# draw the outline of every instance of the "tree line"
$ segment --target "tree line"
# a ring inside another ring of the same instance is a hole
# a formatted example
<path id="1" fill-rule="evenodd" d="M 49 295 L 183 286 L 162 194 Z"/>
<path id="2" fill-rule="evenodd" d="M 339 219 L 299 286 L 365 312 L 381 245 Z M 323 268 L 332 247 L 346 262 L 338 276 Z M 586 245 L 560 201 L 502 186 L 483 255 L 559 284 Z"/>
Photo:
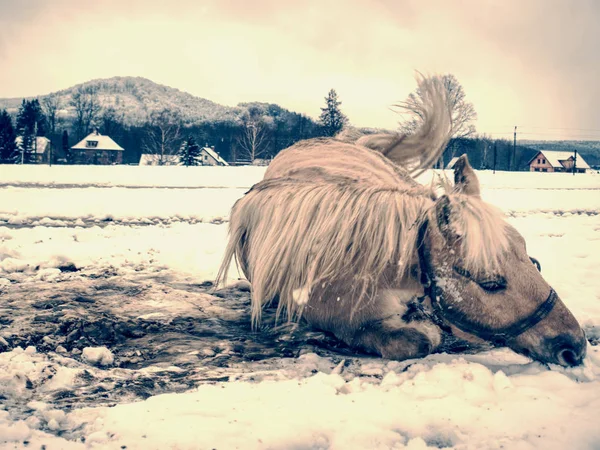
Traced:
<path id="1" fill-rule="evenodd" d="M 67 104 L 63 103 L 59 97 L 52 95 L 39 99 L 28 100 L 24 98 L 14 121 L 6 110 L 0 110 L 0 163 L 36 163 L 36 137 L 44 136 L 50 140 L 55 151 L 53 163 L 74 163 L 70 148 L 94 130 L 109 136 L 125 149 L 123 163 L 136 164 L 143 153 L 155 155 L 158 164 L 167 164 L 175 157 L 180 157 L 189 165 L 197 164 L 199 158 L 189 156 L 196 153 L 195 145 L 212 147 L 223 159 L 232 162 L 250 163 L 260 159 L 271 159 L 281 150 L 300 140 L 322 136 L 333 136 L 348 121 L 339 109 L 340 101 L 334 100 L 321 109 L 336 108 L 324 114 L 318 122 L 305 115 L 292 112 L 273 104 L 259 103 L 239 104 L 244 112 L 238 117 L 187 125 L 176 108 L 165 108 L 149 111 L 142 125 L 127 125 L 124 113 L 113 106 L 103 106 L 96 86 L 80 86 L 72 95 Z M 68 117 L 61 113 L 67 106 L 73 113 Z M 329 97 L 336 98 L 335 90 L 331 90 Z"/>
<path id="2" fill-rule="evenodd" d="M 291 112 L 277 105 L 257 102 L 240 104 L 243 112 L 239 117 L 187 125 L 175 108 L 164 108 L 148 112 L 142 125 L 126 125 L 124 113 L 113 106 L 103 106 L 96 86 L 81 86 L 74 92 L 66 106 L 57 96 L 51 95 L 43 98 L 23 101 L 14 120 L 5 110 L 0 110 L 0 163 L 36 163 L 36 137 L 43 136 L 49 138 L 55 151 L 54 162 L 74 163 L 69 148 L 94 130 L 109 136 L 125 149 L 123 163 L 138 164 L 141 154 L 152 154 L 159 165 L 172 163 L 173 158 L 186 165 L 200 165 L 200 149 L 205 146 L 212 147 L 224 160 L 235 163 L 251 163 L 261 159 L 271 159 L 281 150 L 300 140 L 324 136 L 334 136 L 349 123 L 342 110 L 341 103 L 335 90 L 329 90 L 317 121 L 301 114 Z M 473 105 L 467 101 L 463 87 L 452 74 L 440 76 L 440 81 L 446 91 L 452 122 L 452 138 L 437 167 L 444 167 L 453 157 L 466 153 L 475 169 L 523 170 L 536 151 L 532 148 L 521 146 L 514 147 L 512 142 L 477 135 L 474 124 L 477 116 Z M 407 134 L 414 132 L 420 124 L 418 104 L 423 100 L 421 90 L 415 89 L 400 106 L 409 113 L 399 125 L 398 131 Z M 60 113 L 68 105 L 74 113 L 69 118 Z"/>

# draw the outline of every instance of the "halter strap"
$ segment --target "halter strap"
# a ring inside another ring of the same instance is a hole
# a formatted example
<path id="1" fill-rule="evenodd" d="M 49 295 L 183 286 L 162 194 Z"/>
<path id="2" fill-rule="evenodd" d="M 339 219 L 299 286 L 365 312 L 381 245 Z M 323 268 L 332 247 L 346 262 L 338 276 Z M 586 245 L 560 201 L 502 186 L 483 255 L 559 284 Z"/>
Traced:
<path id="1" fill-rule="evenodd" d="M 448 305 L 444 300 L 441 289 L 436 286 L 434 277 L 430 277 L 429 264 L 429 253 L 424 244 L 424 239 L 428 224 L 427 218 L 420 226 L 418 234 L 418 246 L 419 262 L 421 273 L 421 280 L 425 293 L 430 299 L 435 314 L 438 320 L 443 319 L 463 331 L 499 345 L 505 345 L 508 340 L 513 339 L 535 326 L 551 312 L 556 303 L 558 296 L 552 287 L 546 300 L 536 308 L 532 314 L 505 327 L 494 328 L 479 324 L 474 322 L 463 313 Z"/>

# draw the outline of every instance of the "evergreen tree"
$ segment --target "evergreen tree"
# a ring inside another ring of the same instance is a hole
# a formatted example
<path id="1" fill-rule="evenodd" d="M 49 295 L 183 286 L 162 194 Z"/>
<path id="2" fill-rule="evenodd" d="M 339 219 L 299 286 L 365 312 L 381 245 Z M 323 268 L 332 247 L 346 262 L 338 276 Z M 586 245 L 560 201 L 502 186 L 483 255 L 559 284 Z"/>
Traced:
<path id="1" fill-rule="evenodd" d="M 15 140 L 16 136 L 11 117 L 6 110 L 0 110 L 0 163 L 8 163 L 14 155 L 17 149 Z"/>
<path id="2" fill-rule="evenodd" d="M 36 99 L 30 101 L 24 99 L 18 111 L 16 125 L 18 138 L 17 145 L 17 155 L 15 159 L 16 162 L 25 164 L 35 162 L 35 151 L 36 137 L 45 135 L 45 117 L 42 111 L 39 101 Z"/>
<path id="3" fill-rule="evenodd" d="M 181 163 L 185 166 L 197 166 L 201 164 L 201 149 L 192 136 L 190 136 L 182 145 L 179 152 L 179 159 Z"/>
<path id="4" fill-rule="evenodd" d="M 46 131 L 46 123 L 44 114 L 38 100 L 35 99 L 30 101 L 26 100 L 23 100 L 18 112 L 16 125 L 17 131 L 20 136 L 23 133 L 35 134 L 37 136 L 44 136 Z"/>
<path id="5" fill-rule="evenodd" d="M 333 136 L 340 132 L 344 126 L 348 121 L 347 117 L 341 112 L 340 107 L 341 103 L 338 99 L 336 91 L 332 88 L 325 99 L 326 103 L 326 107 L 321 109 L 321 113 L 319 120 L 324 130 L 324 133 L 328 136 Z"/>

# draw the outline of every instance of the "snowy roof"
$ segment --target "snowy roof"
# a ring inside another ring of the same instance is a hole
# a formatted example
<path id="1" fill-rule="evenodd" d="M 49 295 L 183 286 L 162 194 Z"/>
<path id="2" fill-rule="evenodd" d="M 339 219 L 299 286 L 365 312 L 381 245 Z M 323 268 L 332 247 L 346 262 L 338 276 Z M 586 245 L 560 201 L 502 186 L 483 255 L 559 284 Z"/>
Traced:
<path id="1" fill-rule="evenodd" d="M 36 144 L 34 148 L 36 154 L 43 154 L 46 150 L 46 149 L 50 142 L 50 139 L 46 137 L 42 136 L 37 136 L 36 139 Z M 22 136 L 18 136 L 15 138 L 15 142 L 19 147 L 21 144 L 22 140 Z"/>
<path id="2" fill-rule="evenodd" d="M 75 145 L 71 147 L 71 149 L 78 150 L 116 150 L 123 151 L 124 149 L 108 136 L 100 134 L 96 132 L 92 132 L 86 137 Z M 88 140 L 90 142 L 98 142 L 95 144 L 88 144 Z"/>
<path id="3" fill-rule="evenodd" d="M 221 158 L 219 154 L 211 148 L 209 147 L 203 147 L 202 150 L 206 151 L 211 157 L 221 164 L 225 166 L 229 165 L 225 160 Z"/>
<path id="4" fill-rule="evenodd" d="M 453 157 L 446 166 L 446 169 L 453 169 L 455 165 L 459 158 L 460 157 Z"/>
<path id="5" fill-rule="evenodd" d="M 142 154 L 140 158 L 139 165 L 142 166 L 151 166 L 158 165 L 160 160 L 160 155 L 156 154 Z M 178 155 L 163 155 L 163 165 L 181 165 Z"/>
<path id="6" fill-rule="evenodd" d="M 557 168 L 561 168 L 565 166 L 560 161 L 566 161 L 574 158 L 574 151 L 563 151 L 545 150 L 541 150 L 528 162 L 531 163 L 541 152 L 545 158 L 551 166 Z M 590 169 L 590 167 L 581 155 L 577 153 L 576 167 L 582 169 Z"/>

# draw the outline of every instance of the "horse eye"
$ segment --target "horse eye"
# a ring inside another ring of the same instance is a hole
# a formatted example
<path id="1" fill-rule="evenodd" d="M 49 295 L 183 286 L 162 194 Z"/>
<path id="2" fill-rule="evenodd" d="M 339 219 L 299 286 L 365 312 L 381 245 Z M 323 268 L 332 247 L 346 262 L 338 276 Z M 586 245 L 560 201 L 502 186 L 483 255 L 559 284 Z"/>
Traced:
<path id="1" fill-rule="evenodd" d="M 532 257 L 529 257 L 529 258 L 534 265 L 535 265 L 539 272 L 541 272 L 541 265 L 537 259 Z"/>
<path id="2" fill-rule="evenodd" d="M 477 284 L 484 290 L 491 293 L 500 291 L 506 289 L 507 285 L 506 279 L 500 276 L 494 279 L 482 281 L 478 281 Z"/>

